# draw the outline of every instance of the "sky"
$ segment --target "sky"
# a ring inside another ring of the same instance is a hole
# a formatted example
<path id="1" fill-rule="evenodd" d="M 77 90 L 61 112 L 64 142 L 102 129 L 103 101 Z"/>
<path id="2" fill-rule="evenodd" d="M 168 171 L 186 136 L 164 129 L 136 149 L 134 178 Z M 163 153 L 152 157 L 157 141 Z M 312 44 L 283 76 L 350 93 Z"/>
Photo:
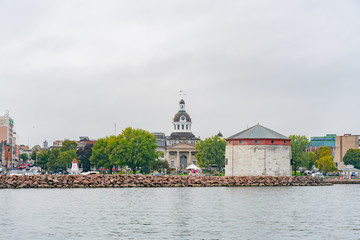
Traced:
<path id="1" fill-rule="evenodd" d="M 4 115 L 9 110 L 21 144 L 33 146 L 47 140 L 51 145 L 54 140 L 68 139 L 77 140 L 81 135 L 94 139 L 111 135 L 119 132 L 128 126 L 170 134 L 172 129 L 172 118 L 179 108 L 180 90 L 185 92 L 186 111 L 192 116 L 192 132 L 203 139 L 221 132 L 228 137 L 258 123 L 284 135 L 297 134 L 309 137 L 332 133 L 340 135 L 347 133 L 360 134 L 359 90 L 360 86 L 360 2 L 344 0 L 271 0 L 225 1 L 203 0 L 145 0 L 129 1 L 113 0 L 93 1 L 56 0 L 52 1 L 0 0 L 0 115 Z"/>

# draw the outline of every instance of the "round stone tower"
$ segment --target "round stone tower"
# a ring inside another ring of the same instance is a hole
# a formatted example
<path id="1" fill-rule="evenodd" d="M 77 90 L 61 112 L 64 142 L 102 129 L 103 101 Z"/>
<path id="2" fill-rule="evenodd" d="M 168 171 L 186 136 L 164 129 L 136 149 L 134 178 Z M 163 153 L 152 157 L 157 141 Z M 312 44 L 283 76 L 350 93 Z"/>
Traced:
<path id="1" fill-rule="evenodd" d="M 258 124 L 226 139 L 225 173 L 226 176 L 291 176 L 291 163 L 290 165 L 291 153 L 290 140 L 289 138 L 263 126 Z"/>

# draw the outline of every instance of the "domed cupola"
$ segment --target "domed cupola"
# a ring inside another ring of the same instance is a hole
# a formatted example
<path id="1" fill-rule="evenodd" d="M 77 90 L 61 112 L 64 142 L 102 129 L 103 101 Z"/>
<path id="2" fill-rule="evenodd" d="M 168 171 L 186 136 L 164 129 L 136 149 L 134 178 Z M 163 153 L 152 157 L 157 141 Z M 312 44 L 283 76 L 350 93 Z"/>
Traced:
<path id="1" fill-rule="evenodd" d="M 181 101 L 179 103 L 179 111 L 174 115 L 173 120 L 173 128 L 174 132 L 191 132 L 191 118 L 189 114 L 185 111 L 185 102 L 182 98 Z"/>

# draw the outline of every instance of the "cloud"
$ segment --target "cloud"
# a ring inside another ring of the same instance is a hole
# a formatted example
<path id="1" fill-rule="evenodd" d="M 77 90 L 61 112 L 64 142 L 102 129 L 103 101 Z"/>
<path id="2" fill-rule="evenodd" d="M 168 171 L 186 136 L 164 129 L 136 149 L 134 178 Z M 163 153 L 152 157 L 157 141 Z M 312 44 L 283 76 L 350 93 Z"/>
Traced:
<path id="1" fill-rule="evenodd" d="M 209 1 L 101 1 L 0 1 L 0 111 L 4 113 L 9 108 L 22 142 L 40 143 L 45 139 L 51 141 L 64 138 L 77 139 L 81 134 L 96 138 L 112 134 L 115 121 L 119 129 L 129 126 L 140 127 L 152 131 L 163 131 L 170 135 L 172 117 L 178 109 L 179 91 L 184 89 L 188 112 L 193 117 L 193 134 L 205 138 L 222 130 L 225 136 L 229 136 L 259 122 L 286 135 L 295 133 L 310 136 L 331 133 L 342 134 L 346 132 L 359 133 L 357 103 L 359 49 L 359 4 L 355 1 L 279 1 L 229 1 L 225 2 Z"/>

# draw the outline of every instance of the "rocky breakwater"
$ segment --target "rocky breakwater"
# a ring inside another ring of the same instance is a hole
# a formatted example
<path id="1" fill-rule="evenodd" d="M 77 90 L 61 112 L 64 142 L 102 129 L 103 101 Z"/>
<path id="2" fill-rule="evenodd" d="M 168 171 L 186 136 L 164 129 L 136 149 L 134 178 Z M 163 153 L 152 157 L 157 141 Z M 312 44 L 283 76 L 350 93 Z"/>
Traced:
<path id="1" fill-rule="evenodd" d="M 0 188 L 110 188 L 133 187 L 236 187 L 241 186 L 245 187 L 254 186 L 319 186 L 330 185 L 332 184 L 323 180 L 324 179 L 309 177 L 259 177 L 255 176 L 251 177 L 231 177 L 209 176 L 172 176 L 168 175 L 162 176 L 122 175 L 91 175 L 87 176 L 79 175 L 48 175 L 26 176 L 14 176 L 0 175 Z"/>

